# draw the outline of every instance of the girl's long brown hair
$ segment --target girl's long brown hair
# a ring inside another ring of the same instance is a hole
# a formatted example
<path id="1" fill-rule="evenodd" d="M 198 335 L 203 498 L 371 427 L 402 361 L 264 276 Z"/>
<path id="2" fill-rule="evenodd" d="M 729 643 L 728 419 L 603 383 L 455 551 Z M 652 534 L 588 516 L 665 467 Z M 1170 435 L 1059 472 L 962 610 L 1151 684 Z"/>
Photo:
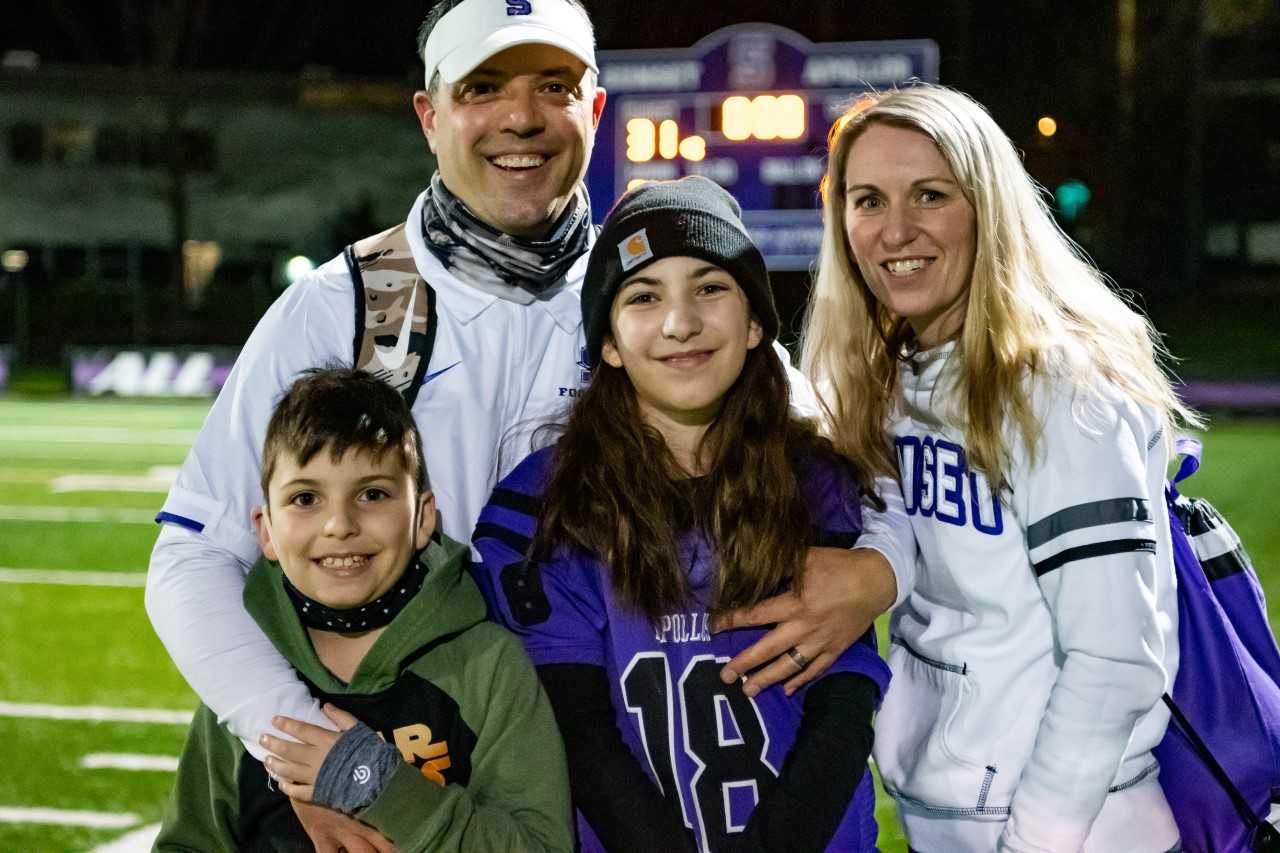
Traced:
<path id="1" fill-rule="evenodd" d="M 778 592 L 788 582 L 798 589 L 812 522 L 799 481 L 801 460 L 812 459 L 844 467 L 863 487 L 868 483 L 850 462 L 836 455 L 829 441 L 818 434 L 814 424 L 791 415 L 786 370 L 767 342 L 749 351 L 741 374 L 728 392 L 721 411 L 703 437 L 698 458 L 705 460 L 706 476 L 691 484 L 658 432 L 643 421 L 632 384 L 624 370 L 601 362 L 560 430 L 555 463 L 545 494 L 533 554 L 545 554 L 558 545 L 578 546 L 603 559 L 618 597 L 657 621 L 662 614 L 681 609 L 688 600 L 688 577 L 678 558 L 677 539 L 693 525 L 713 544 L 716 562 L 710 610 L 720 612 L 755 603 Z"/>

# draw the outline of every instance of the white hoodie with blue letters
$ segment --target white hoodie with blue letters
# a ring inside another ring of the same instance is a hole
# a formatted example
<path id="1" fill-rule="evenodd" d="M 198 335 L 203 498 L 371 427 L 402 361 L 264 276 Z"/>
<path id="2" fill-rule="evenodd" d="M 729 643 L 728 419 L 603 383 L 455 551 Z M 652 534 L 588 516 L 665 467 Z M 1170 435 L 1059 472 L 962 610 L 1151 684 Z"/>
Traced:
<path id="1" fill-rule="evenodd" d="M 929 850 L 1100 851 L 1166 851 L 1177 843 L 1177 832 L 1157 781 L 1152 752 L 1169 720 L 1159 696 L 1172 685 L 1178 661 L 1176 594 L 1163 493 L 1167 455 L 1161 421 L 1150 407 L 1139 405 L 1108 386 L 1086 395 L 1045 372 L 1029 380 L 1033 410 L 1042 427 L 1035 458 L 1029 458 L 1016 428 L 1006 429 L 1012 455 L 1008 488 L 995 493 L 984 476 L 968 467 L 953 380 L 961 358 L 952 342 L 920 355 L 900 369 L 904 403 L 891 421 L 906 506 L 920 549 L 914 588 L 892 616 L 890 663 L 894 680 L 876 722 L 875 756 L 887 788 L 895 797 L 913 849 Z"/>

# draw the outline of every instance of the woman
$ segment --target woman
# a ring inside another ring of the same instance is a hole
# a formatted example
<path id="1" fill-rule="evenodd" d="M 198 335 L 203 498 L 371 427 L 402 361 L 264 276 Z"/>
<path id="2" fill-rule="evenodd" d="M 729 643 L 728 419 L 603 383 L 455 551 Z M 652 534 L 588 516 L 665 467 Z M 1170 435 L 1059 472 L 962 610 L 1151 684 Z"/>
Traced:
<path id="1" fill-rule="evenodd" d="M 608 215 L 591 255 L 582 297 L 591 384 L 577 400 L 556 444 L 532 455 L 498 486 L 476 529 L 482 580 L 496 615 L 522 637 L 552 700 L 568 750 L 572 793 L 584 819 L 584 845 L 612 850 L 871 851 L 875 845 L 874 794 L 866 764 L 871 744 L 871 715 L 888 678 L 870 631 L 839 656 L 824 676 L 789 696 L 779 684 L 750 697 L 739 682 L 723 683 L 720 667 L 766 633 L 761 627 L 711 633 L 708 618 L 799 585 L 807 545 L 848 546 L 861 530 L 859 473 L 805 422 L 791 416 L 785 367 L 769 346 L 779 326 L 764 262 L 742 225 L 738 205 L 723 189 L 700 177 L 643 186 L 623 197 Z"/>
<path id="2" fill-rule="evenodd" d="M 1177 670 L 1176 601 L 1162 487 L 1174 423 L 1198 424 L 1198 418 L 1178 401 L 1158 363 L 1159 340 L 1147 320 L 1117 296 L 1056 226 L 1011 142 L 978 103 L 951 89 L 921 85 L 869 98 L 853 107 L 834 127 L 824 193 L 825 237 L 803 350 L 803 367 L 823 392 L 836 448 L 879 473 L 898 475 L 921 555 L 914 589 L 891 620 L 893 685 L 878 718 L 875 754 L 887 790 L 894 796 L 912 848 L 921 851 L 1166 851 L 1179 842 L 1150 754 L 1166 728 L 1167 714 L 1158 700 Z"/>

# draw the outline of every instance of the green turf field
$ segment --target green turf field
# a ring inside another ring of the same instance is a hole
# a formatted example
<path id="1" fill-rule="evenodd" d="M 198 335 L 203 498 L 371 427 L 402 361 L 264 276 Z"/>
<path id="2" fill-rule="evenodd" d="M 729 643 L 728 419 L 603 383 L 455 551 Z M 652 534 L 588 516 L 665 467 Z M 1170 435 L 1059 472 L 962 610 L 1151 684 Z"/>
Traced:
<path id="1" fill-rule="evenodd" d="M 141 581 L 156 528 L 148 521 L 160 505 L 169 478 L 202 420 L 206 404 L 0 398 L 0 642 L 0 765 L 9 771 L 0 780 L 0 851 L 89 850 L 143 830 L 158 821 L 172 776 L 166 761 L 176 757 L 185 731 L 179 720 L 196 702 L 153 634 L 144 613 Z M 1280 623 L 1280 538 L 1272 485 L 1280 479 L 1280 423 L 1222 422 L 1205 438 L 1206 466 L 1183 491 L 1210 497 L 1243 536 L 1266 586 L 1273 625 Z M 885 853 L 905 850 L 890 803 L 882 797 L 878 814 Z M 120 709 L 149 709 L 155 722 L 119 722 Z M 130 762 L 159 769 L 118 769 Z"/>
<path id="2" fill-rule="evenodd" d="M 186 729 L 182 724 L 87 720 L 92 709 L 150 709 L 189 712 L 197 702 L 151 630 L 143 609 L 142 578 L 156 531 L 153 518 L 172 475 L 163 469 L 179 465 L 208 405 L 0 399 L 0 581 L 0 636 L 4 646 L 0 673 L 0 764 L 9 770 L 0 781 L 0 851 L 87 851 L 157 822 L 173 777 L 171 770 L 128 770 L 112 767 L 138 755 L 172 760 L 180 750 Z M 49 583 L 76 579 L 112 585 Z M 40 570 L 34 577 L 16 570 Z"/>

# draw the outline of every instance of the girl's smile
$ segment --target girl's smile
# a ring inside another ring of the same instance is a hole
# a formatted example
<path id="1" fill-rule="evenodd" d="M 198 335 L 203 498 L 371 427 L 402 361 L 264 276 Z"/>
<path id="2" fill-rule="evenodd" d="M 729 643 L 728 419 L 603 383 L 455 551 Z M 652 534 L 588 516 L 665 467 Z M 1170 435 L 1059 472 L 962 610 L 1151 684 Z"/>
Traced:
<path id="1" fill-rule="evenodd" d="M 747 352 L 761 343 L 762 327 L 751 315 L 747 296 L 730 273 L 701 259 L 677 255 L 655 261 L 624 281 L 613 301 L 610 318 L 610 332 L 602 346 L 602 358 L 608 365 L 625 370 L 635 389 L 641 412 L 650 425 L 663 432 L 668 425 L 679 428 L 696 427 L 704 430 L 717 414 L 726 394 L 741 373 Z"/>

